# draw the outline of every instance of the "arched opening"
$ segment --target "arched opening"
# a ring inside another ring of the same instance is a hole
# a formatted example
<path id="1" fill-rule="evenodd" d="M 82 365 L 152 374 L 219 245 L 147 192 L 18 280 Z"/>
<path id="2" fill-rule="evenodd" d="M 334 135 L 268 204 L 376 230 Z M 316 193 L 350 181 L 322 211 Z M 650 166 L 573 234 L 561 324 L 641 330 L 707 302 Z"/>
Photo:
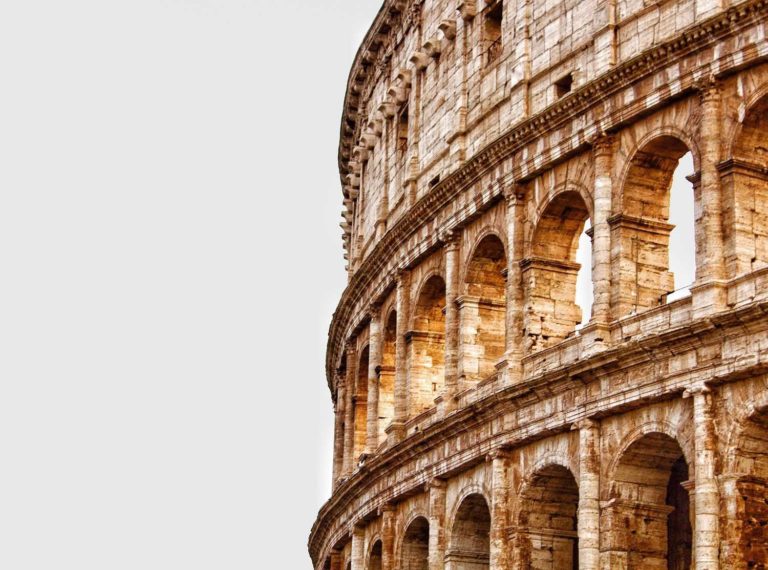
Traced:
<path id="1" fill-rule="evenodd" d="M 409 400 L 408 407 L 411 417 L 433 406 L 435 398 L 442 393 L 444 385 L 445 327 L 445 282 L 440 276 L 431 276 L 423 286 L 419 294 L 414 313 L 413 329 L 410 333 Z"/>
<path id="2" fill-rule="evenodd" d="M 557 196 L 547 207 L 542 215 L 534 232 L 530 257 L 523 261 L 523 280 L 525 291 L 525 312 L 524 319 L 526 347 L 529 351 L 536 351 L 554 345 L 571 335 L 582 321 L 582 309 L 577 303 L 577 277 L 581 266 L 577 261 L 580 239 L 589 220 L 589 214 L 585 203 L 577 192 L 569 191 Z"/>
<path id="3" fill-rule="evenodd" d="M 765 95 L 748 110 L 732 142 L 732 155 L 720 167 L 722 179 L 723 205 L 723 222 L 726 251 L 725 256 L 726 268 L 730 277 L 747 273 L 768 265 L 768 233 L 765 220 L 768 216 L 768 125 L 768 95 Z"/>
<path id="4" fill-rule="evenodd" d="M 521 503 L 519 515 L 517 549 L 520 568 L 542 570 L 578 570 L 578 553 L 577 516 L 579 493 L 576 481 L 569 469 L 559 465 L 550 465 L 539 470 L 521 493 Z"/>
<path id="5" fill-rule="evenodd" d="M 401 561 L 402 570 L 428 570 L 429 542 L 429 522 L 423 517 L 418 517 L 409 525 L 404 536 L 402 548 Z"/>
<path id="6" fill-rule="evenodd" d="M 338 393 L 339 398 L 336 403 L 337 409 L 342 409 L 342 413 L 340 413 L 339 430 L 341 432 L 336 434 L 338 445 L 335 447 L 336 459 L 334 474 L 336 480 L 345 473 L 348 458 L 345 457 L 345 450 L 347 438 L 347 433 L 348 426 L 346 420 L 346 411 L 348 390 L 352 388 L 347 385 L 349 381 L 347 375 L 347 352 L 343 351 L 338 369 L 339 378 L 344 379 L 344 389 Z"/>
<path id="7" fill-rule="evenodd" d="M 695 280 L 696 264 L 696 258 L 693 254 L 695 239 L 694 187 L 690 181 L 694 174 L 693 154 L 688 151 L 680 160 L 673 174 L 670 195 L 669 223 L 673 227 L 669 239 L 669 267 L 673 280 L 672 291 L 666 297 L 667 302 L 682 298 L 690 295 L 690 287 Z"/>
<path id="8" fill-rule="evenodd" d="M 685 289 L 692 281 L 692 276 L 679 276 L 676 287 L 675 278 L 670 266 L 670 235 L 675 228 L 670 219 L 670 198 L 674 177 L 681 159 L 691 151 L 683 141 L 671 136 L 659 136 L 643 146 L 631 159 L 617 209 L 620 213 L 610 219 L 613 244 L 618 244 L 620 255 L 613 258 L 613 306 L 618 318 L 666 303 L 669 295 L 679 289 Z M 680 237 L 687 234 L 688 243 L 676 243 L 681 270 L 690 259 L 696 243 L 692 236 L 692 217 L 681 224 Z M 687 160 L 680 171 L 678 193 L 682 206 L 674 205 L 676 209 L 691 215 L 695 198 L 682 174 L 688 169 L 691 161 Z"/>
<path id="9" fill-rule="evenodd" d="M 497 236 L 489 235 L 482 239 L 476 248 L 467 268 L 464 291 L 459 300 L 460 313 L 461 363 L 461 374 L 468 380 L 478 380 L 488 377 L 494 373 L 496 364 L 504 356 L 506 329 L 505 323 L 506 309 L 506 257 L 503 244 Z"/>
<path id="10" fill-rule="evenodd" d="M 381 570 L 382 566 L 382 542 L 379 540 L 374 543 L 374 544 L 371 550 L 368 567 L 367 566 L 368 570 Z"/>
<path id="11" fill-rule="evenodd" d="M 576 327 L 577 330 L 581 328 L 587 324 L 591 318 L 594 290 L 592 276 L 592 264 L 593 260 L 592 251 L 592 238 L 591 223 L 589 218 L 585 223 L 581 234 L 579 238 L 576 256 L 576 262 L 580 265 L 576 279 L 576 302 L 582 310 L 582 320 Z"/>
<path id="12" fill-rule="evenodd" d="M 768 568 L 768 505 L 766 501 L 768 494 L 768 408 L 762 408 L 753 413 L 744 424 L 735 445 L 735 460 L 731 474 L 727 475 L 724 498 L 728 506 L 725 511 L 733 516 L 733 520 L 729 522 L 735 530 L 723 545 L 723 555 L 731 567 L 738 570 L 750 568 Z"/>
<path id="13" fill-rule="evenodd" d="M 463 500 L 456 514 L 445 559 L 445 570 L 488 570 L 490 557 L 490 533 L 491 517 L 489 507 L 484 497 L 479 494 L 471 494 Z"/>
<path id="14" fill-rule="evenodd" d="M 386 438 L 385 431 L 394 418 L 394 387 L 396 364 L 396 350 L 397 312 L 393 310 L 388 314 L 382 334 L 382 363 L 379 375 L 379 411 L 378 440 L 381 444 Z"/>
<path id="15" fill-rule="evenodd" d="M 623 567 L 628 569 L 665 568 L 672 570 L 687 570 L 691 567 L 692 539 L 692 530 L 688 490 L 689 472 L 687 463 L 677 441 L 663 433 L 649 433 L 633 443 L 623 454 L 616 469 L 611 489 L 611 500 L 608 507 L 603 510 L 603 530 L 606 542 L 609 546 L 610 567 Z"/>
<path id="16" fill-rule="evenodd" d="M 358 364 L 356 388 L 354 395 L 354 449 L 353 458 L 356 463 L 366 450 L 367 428 L 367 411 L 368 389 L 369 355 L 369 348 L 366 346 L 362 352 Z"/>

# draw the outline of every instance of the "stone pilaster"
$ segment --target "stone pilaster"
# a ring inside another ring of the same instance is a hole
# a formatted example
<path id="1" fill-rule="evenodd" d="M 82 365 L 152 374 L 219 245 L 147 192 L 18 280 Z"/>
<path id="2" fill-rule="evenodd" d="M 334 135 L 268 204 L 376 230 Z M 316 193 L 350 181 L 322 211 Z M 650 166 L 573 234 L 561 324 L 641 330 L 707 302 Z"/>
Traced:
<path id="1" fill-rule="evenodd" d="M 394 550 L 395 534 L 395 506 L 388 504 L 381 507 L 380 511 L 382 519 L 382 529 L 381 533 L 382 545 L 382 570 L 395 570 Z"/>
<path id="2" fill-rule="evenodd" d="M 494 450 L 486 459 L 491 462 L 491 487 L 492 491 L 491 504 L 490 553 L 490 568 L 497 570 L 506 570 L 510 567 L 512 542 L 508 541 L 506 535 L 508 524 L 509 498 L 509 477 L 508 473 L 509 455 L 505 450 Z"/>
<path id="3" fill-rule="evenodd" d="M 445 481 L 438 479 L 433 479 L 427 486 L 429 497 L 429 562 L 428 566 L 429 570 L 444 570 L 445 546 L 445 532 L 444 525 L 446 514 L 446 485 Z"/>
<path id="4" fill-rule="evenodd" d="M 592 238 L 592 275 L 594 298 L 592 308 L 592 322 L 604 324 L 610 321 L 611 230 L 608 220 L 611 216 L 612 204 L 612 168 L 614 141 L 612 136 L 600 136 L 593 144 L 594 168 L 595 169 Z"/>
<path id="5" fill-rule="evenodd" d="M 459 285 L 459 241 L 456 235 L 452 234 L 446 238 L 445 253 L 446 296 L 445 321 L 445 390 L 444 399 L 447 411 L 449 412 L 455 409 L 458 390 L 459 330 L 459 319 L 457 302 Z"/>
<path id="6" fill-rule="evenodd" d="M 402 440 L 405 434 L 405 425 L 407 420 L 408 388 L 407 352 L 408 348 L 406 338 L 408 325 L 410 286 L 410 271 L 401 271 L 397 278 L 396 301 L 396 363 L 394 393 L 394 419 L 387 429 L 389 444 L 394 444 Z"/>
<path id="7" fill-rule="evenodd" d="M 335 420 L 334 443 L 333 483 L 333 489 L 335 490 L 342 475 L 344 468 L 345 426 L 346 392 L 346 385 L 345 378 L 339 374 L 337 380 L 337 396 L 335 404 Z"/>
<path id="8" fill-rule="evenodd" d="M 345 415 L 344 446 L 344 453 L 343 470 L 344 476 L 348 477 L 355 470 L 355 461 L 353 457 L 354 451 L 354 396 L 355 378 L 357 367 L 356 351 L 353 342 L 348 342 L 346 350 L 346 372 L 347 376 L 345 384 L 346 388 Z"/>
<path id="9" fill-rule="evenodd" d="M 379 431 L 379 373 L 381 369 L 382 359 L 381 324 L 381 309 L 378 305 L 374 305 L 370 308 L 369 339 L 369 359 L 368 380 L 367 423 L 366 454 L 373 454 L 379 445 L 378 437 Z"/>
<path id="10" fill-rule="evenodd" d="M 706 386 L 698 386 L 686 391 L 685 395 L 693 398 L 695 463 L 694 496 L 694 533 L 693 558 L 696 570 L 719 570 L 719 552 L 720 534 L 719 529 L 720 497 L 716 474 L 717 446 L 714 425 L 713 394 Z"/>
<path id="11" fill-rule="evenodd" d="M 352 526 L 351 534 L 352 538 L 351 545 L 351 570 L 364 570 L 365 566 L 365 552 L 364 548 L 365 530 L 363 524 L 356 524 Z"/>
<path id="12" fill-rule="evenodd" d="M 417 70 L 414 74 L 414 86 L 412 93 L 410 111 L 411 123 L 409 126 L 409 133 L 410 139 L 407 163 L 407 175 L 405 188 L 408 207 L 412 207 L 416 203 L 418 196 L 418 179 L 420 172 L 420 160 L 419 151 L 421 132 L 421 104 L 423 81 L 423 74 Z"/>
<path id="13" fill-rule="evenodd" d="M 707 80 L 699 84 L 701 107 L 701 117 L 699 137 L 699 146 L 701 155 L 700 170 L 699 195 L 696 224 L 697 265 L 695 285 L 692 287 L 694 318 L 725 307 L 725 288 L 723 282 L 725 278 L 724 259 L 725 252 L 722 223 L 722 192 L 719 173 L 717 167 L 720 160 L 721 128 L 721 97 L 719 87 L 715 81 Z"/>
<path id="14" fill-rule="evenodd" d="M 505 192 L 507 206 L 506 215 L 507 239 L 508 246 L 507 257 L 506 296 L 507 307 L 506 311 L 506 346 L 505 357 L 508 369 L 507 379 L 508 383 L 516 383 L 522 380 L 522 359 L 524 354 L 523 335 L 523 322 L 524 296 L 522 280 L 521 262 L 524 255 L 524 223 L 523 219 L 524 211 L 524 189 L 518 185 L 512 184 Z"/>
<path id="15" fill-rule="evenodd" d="M 574 425 L 574 429 L 579 429 L 579 468 L 580 472 L 578 518 L 577 523 L 579 551 L 579 570 L 600 570 L 600 509 L 599 502 L 600 480 L 599 423 L 589 419 L 585 419 Z"/>

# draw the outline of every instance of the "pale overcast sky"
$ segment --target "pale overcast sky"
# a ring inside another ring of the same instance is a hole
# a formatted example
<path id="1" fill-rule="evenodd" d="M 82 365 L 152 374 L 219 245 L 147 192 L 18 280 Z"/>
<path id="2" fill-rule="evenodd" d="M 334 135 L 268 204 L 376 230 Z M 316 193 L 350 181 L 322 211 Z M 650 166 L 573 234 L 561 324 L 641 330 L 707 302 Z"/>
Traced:
<path id="1" fill-rule="evenodd" d="M 341 194 L 336 165 L 339 122 L 347 75 L 355 52 L 382 0 L 10 0 L 0 3 L 0 497 L 0 567 L 4 570 L 221 570 L 310 569 L 306 540 L 318 509 L 330 493 L 332 407 L 323 371 L 327 325 L 345 282 L 340 235 Z"/>
<path id="2" fill-rule="evenodd" d="M 318 509 L 330 494 L 332 407 L 324 373 L 325 334 L 345 281 L 339 226 L 341 198 L 336 159 L 340 114 L 349 65 L 382 0 L 5 0 L 0 11 L 0 477 L 0 567 L 4 570 L 289 570 L 311 568 L 305 544 Z"/>

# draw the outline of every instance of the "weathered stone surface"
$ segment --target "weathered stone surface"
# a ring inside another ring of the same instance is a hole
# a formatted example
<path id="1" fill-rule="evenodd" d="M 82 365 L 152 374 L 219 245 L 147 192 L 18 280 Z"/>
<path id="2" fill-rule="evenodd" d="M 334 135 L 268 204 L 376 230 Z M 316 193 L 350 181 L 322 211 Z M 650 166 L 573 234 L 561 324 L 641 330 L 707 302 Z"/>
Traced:
<path id="1" fill-rule="evenodd" d="M 348 82 L 339 155 L 345 208 L 342 226 L 350 279 L 330 329 L 326 372 L 336 408 L 333 495 L 320 512 L 308 542 L 315 568 L 339 570 L 536 569 L 743 569 L 768 567 L 768 63 L 768 3 L 764 0 L 471 0 L 387 0 L 363 43 Z M 696 278 L 688 297 L 668 302 L 674 281 L 669 266 L 669 195 L 671 178 L 681 156 L 693 154 Z M 594 304 L 585 326 L 575 297 L 577 241 L 588 219 L 591 223 Z"/>

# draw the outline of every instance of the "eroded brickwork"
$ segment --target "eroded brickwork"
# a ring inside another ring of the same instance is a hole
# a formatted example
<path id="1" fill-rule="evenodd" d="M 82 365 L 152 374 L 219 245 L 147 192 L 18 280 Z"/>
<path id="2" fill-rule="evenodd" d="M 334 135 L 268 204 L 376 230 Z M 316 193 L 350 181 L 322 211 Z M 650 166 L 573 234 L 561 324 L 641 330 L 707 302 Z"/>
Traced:
<path id="1" fill-rule="evenodd" d="M 764 0 L 468 0 L 386 0 L 363 44 L 350 74 L 341 131 L 340 166 L 344 196 L 343 231 L 350 278 L 329 331 L 327 370 L 335 411 L 333 494 L 312 528 L 309 549 L 316 569 L 345 570 L 768 569 L 768 62 L 768 3 Z M 690 152 L 695 237 L 688 246 L 697 270 L 689 295 L 669 300 L 677 284 L 670 263 L 670 195 L 673 172 Z M 586 226 L 591 241 L 593 310 L 585 312 L 576 299 L 579 239 Z"/>

